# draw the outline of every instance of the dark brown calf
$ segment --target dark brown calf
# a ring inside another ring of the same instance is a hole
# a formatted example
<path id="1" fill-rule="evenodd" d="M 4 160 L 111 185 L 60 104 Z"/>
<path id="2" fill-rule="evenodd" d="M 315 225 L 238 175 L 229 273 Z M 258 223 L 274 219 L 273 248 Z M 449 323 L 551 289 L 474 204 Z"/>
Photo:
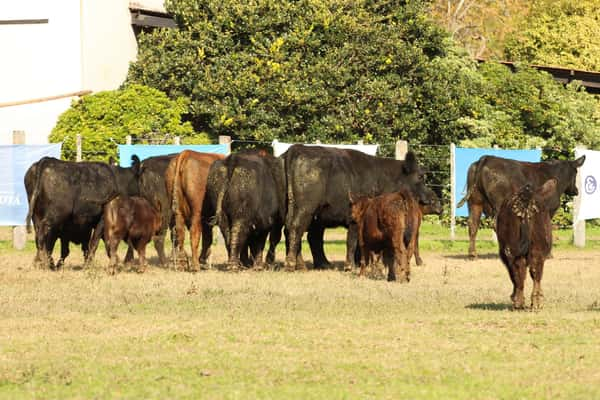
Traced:
<path id="1" fill-rule="evenodd" d="M 364 273 L 366 266 L 373 262 L 373 254 L 382 252 L 384 263 L 388 268 L 388 281 L 395 281 L 398 272 L 400 282 L 408 282 L 410 278 L 410 272 L 409 261 L 412 256 L 416 239 L 417 219 L 419 218 L 418 203 L 409 191 L 404 190 L 397 192 L 384 194 L 373 198 L 350 196 L 353 220 L 357 223 L 358 237 L 361 255 L 361 269 L 360 274 Z"/>
<path id="2" fill-rule="evenodd" d="M 118 196 L 105 205 L 103 217 L 104 229 L 104 238 L 110 260 L 110 273 L 115 274 L 118 261 L 117 251 L 119 243 L 123 240 L 131 247 L 135 248 L 139 255 L 139 267 L 138 272 L 144 272 L 146 268 L 145 252 L 146 246 L 151 240 L 154 235 L 160 231 L 161 225 L 161 219 L 159 210 L 155 210 L 145 198 L 135 196 L 131 197 Z"/>
<path id="3" fill-rule="evenodd" d="M 543 304 L 543 295 L 541 287 L 541 282 L 545 260 L 550 253 L 552 245 L 552 230 L 551 219 L 552 211 L 548 200 L 557 195 L 557 179 L 549 179 L 535 191 L 529 183 L 523 186 L 503 203 L 497 215 L 496 230 L 498 236 L 500 257 L 507 268 L 513 285 L 513 291 L 511 297 L 514 309 L 524 309 L 524 285 L 528 266 L 530 275 L 533 281 L 533 288 L 531 296 L 531 309 L 540 309 Z"/>

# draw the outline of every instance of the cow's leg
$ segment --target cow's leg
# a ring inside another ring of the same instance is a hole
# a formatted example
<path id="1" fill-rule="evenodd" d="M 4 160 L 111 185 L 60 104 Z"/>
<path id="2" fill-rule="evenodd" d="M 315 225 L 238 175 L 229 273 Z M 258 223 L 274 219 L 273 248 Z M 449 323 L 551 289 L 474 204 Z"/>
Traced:
<path id="1" fill-rule="evenodd" d="M 137 271 L 138 273 L 142 273 L 146 272 L 147 264 L 145 256 L 145 251 L 146 247 L 150 240 L 150 238 L 140 238 L 135 245 L 136 251 L 138 252 L 139 262 L 138 268 Z"/>
<path id="2" fill-rule="evenodd" d="M 396 279 L 396 261 L 394 257 L 394 252 L 386 248 L 386 249 L 383 250 L 383 254 L 382 256 L 384 265 L 388 268 L 388 276 L 387 280 L 390 281 L 395 281 Z"/>
<path id="3" fill-rule="evenodd" d="M 132 263 L 134 259 L 134 248 L 132 245 L 128 245 L 127 251 L 124 259 L 124 263 L 127 264 Z"/>
<path id="4" fill-rule="evenodd" d="M 419 247 L 419 233 L 418 230 L 415 236 L 414 251 L 415 262 L 417 266 L 419 266 L 423 265 L 423 261 L 421 257 L 420 258 Z"/>
<path id="5" fill-rule="evenodd" d="M 288 216 L 288 219 L 286 223 L 286 240 L 288 243 L 288 247 L 285 264 L 286 271 L 306 270 L 306 267 L 300 256 L 301 246 L 301 242 L 303 233 L 306 232 L 310 224 L 313 215 L 306 210 L 298 210 L 294 216 Z"/>
<path id="6" fill-rule="evenodd" d="M 263 232 L 257 232 L 254 237 L 250 244 L 253 260 L 253 268 L 258 270 L 263 268 L 263 253 L 266 242 L 267 237 L 269 233 L 267 230 Z"/>
<path id="7" fill-rule="evenodd" d="M 199 259 L 199 263 L 204 266 L 207 266 L 208 262 L 211 252 L 211 248 L 213 241 L 213 226 L 206 222 L 202 222 L 202 246 L 201 253 Z M 209 267 L 204 267 L 207 269 Z"/>
<path id="8" fill-rule="evenodd" d="M 517 257 L 512 264 L 513 272 L 515 275 L 515 285 L 512 298 L 513 303 L 513 309 L 519 310 L 524 308 L 524 287 L 527 270 L 526 259 L 523 257 Z"/>
<path id="9" fill-rule="evenodd" d="M 201 217 L 200 213 L 194 213 L 192 217 L 190 229 L 191 260 L 191 267 L 190 267 L 192 271 L 199 271 L 199 249 L 200 241 L 202 234 L 202 226 Z"/>
<path id="10" fill-rule="evenodd" d="M 59 269 L 63 267 L 64 263 L 65 260 L 68 256 L 70 252 L 69 245 L 69 240 L 65 239 L 66 238 L 61 238 L 61 253 L 60 258 L 57 263 L 56 265 L 56 269 Z"/>
<path id="11" fill-rule="evenodd" d="M 269 236 L 269 248 L 266 259 L 266 264 L 272 265 L 275 261 L 276 254 L 276 250 L 277 246 L 281 239 L 282 231 L 282 225 L 278 224 L 271 229 Z"/>
<path id="12" fill-rule="evenodd" d="M 476 237 L 480 222 L 481 217 L 483 210 L 483 206 L 476 204 L 471 204 L 470 201 L 468 205 L 469 207 L 468 227 L 469 235 L 469 258 L 473 259 L 477 258 L 476 247 Z"/>
<path id="13" fill-rule="evenodd" d="M 121 239 L 113 236 L 105 239 L 105 245 L 107 246 L 110 257 L 109 268 L 109 274 L 115 275 L 119 261 L 117 252 L 119 243 Z"/>
<path id="14" fill-rule="evenodd" d="M 313 258 L 313 264 L 315 269 L 322 269 L 329 268 L 331 265 L 329 261 L 328 261 L 324 252 L 324 236 L 325 228 L 321 223 L 314 222 L 309 226 L 307 238 Z"/>
<path id="15" fill-rule="evenodd" d="M 35 266 L 44 269 L 50 268 L 51 264 L 51 251 L 49 254 L 48 247 L 48 238 L 50 234 L 50 229 L 48 225 L 42 221 L 37 226 L 35 230 L 36 238 L 37 254 L 36 258 L 38 262 Z"/>
<path id="16" fill-rule="evenodd" d="M 93 230 L 88 246 L 88 252 L 84 262 L 88 266 L 93 260 L 99 244 L 100 239 L 104 237 L 104 219 L 102 216 L 97 225 Z M 105 237 L 104 239 L 105 247 L 108 256 L 108 243 Z"/>
<path id="17" fill-rule="evenodd" d="M 410 267 L 409 263 L 410 259 L 409 257 L 412 257 L 412 251 L 406 247 L 403 238 L 403 234 L 399 232 L 396 232 L 393 239 L 394 247 L 394 262 L 398 267 L 399 277 L 399 281 L 403 283 L 410 281 Z"/>
<path id="18" fill-rule="evenodd" d="M 178 212 L 175 216 L 175 220 L 174 249 L 173 253 L 174 257 L 174 266 L 177 270 L 181 263 L 185 265 L 187 262 L 187 256 L 184 250 L 185 232 L 185 221 L 182 214 Z"/>
<path id="19" fill-rule="evenodd" d="M 236 219 L 231 226 L 230 237 L 231 248 L 228 263 L 230 268 L 234 270 L 239 268 L 241 264 L 241 257 L 245 259 L 244 265 L 249 262 L 247 254 L 249 234 L 247 227 L 247 223 Z"/>
<path id="20" fill-rule="evenodd" d="M 352 222 L 348 227 L 347 234 L 347 247 L 345 267 L 345 271 L 352 271 L 355 266 L 355 254 L 357 250 L 358 242 L 358 226 Z"/>
<path id="21" fill-rule="evenodd" d="M 543 254 L 536 254 L 533 258 L 530 267 L 530 274 L 533 281 L 533 288 L 531 298 L 531 308 L 534 310 L 540 310 L 543 306 L 543 292 L 541 286 L 541 281 L 543 273 L 544 263 L 545 258 Z"/>
<path id="22" fill-rule="evenodd" d="M 165 252 L 165 242 L 166 230 L 161 230 L 157 235 L 153 237 L 153 240 L 154 246 L 158 255 L 160 265 L 165 265 L 168 263 L 167 258 Z"/>

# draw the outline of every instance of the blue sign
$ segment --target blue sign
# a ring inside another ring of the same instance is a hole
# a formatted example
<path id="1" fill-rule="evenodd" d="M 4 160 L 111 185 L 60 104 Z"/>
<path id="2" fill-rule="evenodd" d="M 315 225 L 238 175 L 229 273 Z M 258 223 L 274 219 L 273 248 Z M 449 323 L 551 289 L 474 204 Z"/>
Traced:
<path id="1" fill-rule="evenodd" d="M 121 167 L 127 167 L 131 166 L 131 156 L 135 154 L 142 160 L 150 157 L 178 153 L 184 150 L 191 150 L 204 153 L 214 153 L 228 155 L 229 153 L 229 145 L 218 144 L 216 145 L 118 145 L 119 155 L 119 163 Z"/>
<path id="2" fill-rule="evenodd" d="M 24 176 L 29 167 L 40 159 L 46 156 L 60 158 L 61 148 L 62 143 L 57 144 L 41 145 L 0 145 L 0 152 L 0 193 L 0 225 L 5 226 L 12 226 L 25 225 L 25 221 L 28 211 L 28 201 L 24 183 Z"/>
<path id="3" fill-rule="evenodd" d="M 454 170 L 455 181 L 454 194 L 455 202 L 454 206 L 456 207 L 459 201 L 466 195 L 467 187 L 467 175 L 469 166 L 474 162 L 478 160 L 485 155 L 490 155 L 519 161 L 534 162 L 539 162 L 541 159 L 541 150 L 514 150 L 492 149 L 484 149 L 462 148 L 457 147 L 455 154 L 455 172 Z M 456 209 L 456 216 L 468 216 L 468 207 L 466 203 L 461 207 Z"/>

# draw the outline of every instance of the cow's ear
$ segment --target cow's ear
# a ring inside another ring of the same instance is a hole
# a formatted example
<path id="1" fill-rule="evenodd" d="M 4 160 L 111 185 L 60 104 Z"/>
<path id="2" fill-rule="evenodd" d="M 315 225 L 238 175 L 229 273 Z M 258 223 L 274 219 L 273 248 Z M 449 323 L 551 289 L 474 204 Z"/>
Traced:
<path id="1" fill-rule="evenodd" d="M 350 191 L 348 191 L 348 195 L 349 201 L 351 205 L 355 203 L 357 199 L 357 196 Z"/>
<path id="2" fill-rule="evenodd" d="M 574 161 L 575 167 L 578 168 L 582 166 L 585 160 L 586 156 L 584 155 L 579 158 L 575 160 Z"/>
<path id="3" fill-rule="evenodd" d="M 134 155 L 131 156 L 132 165 L 131 166 L 132 170 L 135 175 L 138 175 L 140 171 L 140 168 L 141 162 L 138 156 L 134 154 Z"/>
<path id="4" fill-rule="evenodd" d="M 545 201 L 548 199 L 556 193 L 557 183 L 557 179 L 553 178 L 549 178 L 537 191 L 537 197 L 539 197 L 541 201 Z"/>
<path id="5" fill-rule="evenodd" d="M 415 173 L 419 171 L 419 169 L 416 157 L 414 153 L 415 152 L 409 151 L 406 155 L 403 166 L 403 170 L 406 175 L 409 175 Z"/>

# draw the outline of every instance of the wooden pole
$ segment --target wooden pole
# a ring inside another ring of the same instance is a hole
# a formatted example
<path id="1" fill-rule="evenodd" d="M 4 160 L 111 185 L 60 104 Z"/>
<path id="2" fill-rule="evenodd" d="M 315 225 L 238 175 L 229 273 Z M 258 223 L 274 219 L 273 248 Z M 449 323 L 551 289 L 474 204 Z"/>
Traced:
<path id="1" fill-rule="evenodd" d="M 13 247 L 18 250 L 23 250 L 25 247 L 27 237 L 26 226 L 13 226 Z M 21 145 L 26 144 L 26 136 L 24 131 L 16 130 L 13 133 L 13 144 L 17 145 Z"/>
<path id="2" fill-rule="evenodd" d="M 79 91 L 53 96 L 17 101 L 0 103 L 0 108 L 21 105 L 37 103 L 65 98 L 74 97 L 81 97 L 93 92 L 90 90 Z"/>
<path id="3" fill-rule="evenodd" d="M 223 144 L 227 145 L 228 149 L 227 151 L 227 155 L 231 154 L 231 146 L 232 140 L 230 136 L 224 135 L 220 135 L 219 138 L 219 144 Z"/>
<path id="4" fill-rule="evenodd" d="M 175 136 L 174 139 L 174 145 L 179 145 L 181 144 L 181 140 L 180 136 Z"/>
<path id="5" fill-rule="evenodd" d="M 397 140 L 395 146 L 395 159 L 398 160 L 405 160 L 407 152 L 408 152 L 408 142 L 404 140 Z"/>

